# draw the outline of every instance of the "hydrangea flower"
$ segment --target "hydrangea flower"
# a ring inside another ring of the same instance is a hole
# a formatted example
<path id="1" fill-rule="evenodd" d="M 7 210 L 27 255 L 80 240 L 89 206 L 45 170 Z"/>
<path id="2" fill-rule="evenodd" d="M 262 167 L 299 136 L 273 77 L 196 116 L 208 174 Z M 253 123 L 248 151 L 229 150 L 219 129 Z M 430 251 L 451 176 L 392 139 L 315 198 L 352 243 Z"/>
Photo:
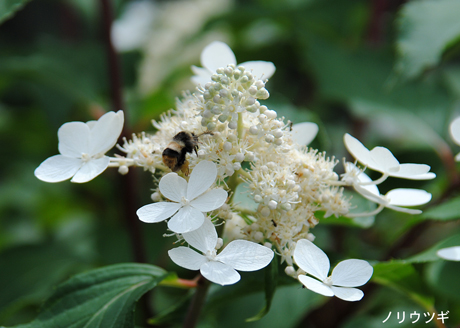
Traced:
<path id="1" fill-rule="evenodd" d="M 452 138 L 457 145 L 460 145 L 460 117 L 459 117 L 454 120 L 451 123 L 449 128 L 450 134 Z M 460 161 L 460 153 L 456 155 L 455 159 L 456 161 Z"/>
<path id="2" fill-rule="evenodd" d="M 227 198 L 227 192 L 221 188 L 208 190 L 215 182 L 217 175 L 217 169 L 215 163 L 208 161 L 202 161 L 196 165 L 191 174 L 188 184 L 186 180 L 175 173 L 169 173 L 160 180 L 159 189 L 162 195 L 172 202 L 159 202 L 143 206 L 137 212 L 139 219 L 144 222 L 151 223 L 157 223 L 172 217 L 168 222 L 168 228 L 172 231 L 178 233 L 186 233 L 197 229 L 202 225 L 205 218 L 204 212 L 208 212 L 216 209 L 222 206 L 225 202 Z"/>
<path id="3" fill-rule="evenodd" d="M 51 157 L 42 162 L 34 173 L 37 178 L 46 182 L 59 182 L 72 178 L 70 182 L 81 183 L 88 182 L 100 174 L 109 166 L 110 158 L 104 154 L 115 145 L 122 130 L 124 121 L 123 111 L 109 112 L 105 114 L 96 121 L 82 122 L 71 122 L 63 124 L 58 131 L 58 135 L 59 143 L 58 147 L 60 154 Z"/>
<path id="4" fill-rule="evenodd" d="M 219 239 L 215 228 L 210 220 L 205 219 L 203 225 L 198 229 L 187 233 L 181 234 L 188 244 L 200 251 L 203 255 L 187 247 L 182 246 L 168 251 L 169 256 L 173 262 L 180 266 L 190 270 L 200 270 L 201 274 L 207 279 L 217 284 L 224 285 L 234 284 L 240 280 L 240 274 L 235 270 L 244 271 L 255 271 L 263 268 L 269 264 L 274 257 L 274 253 L 270 248 L 245 240 L 235 240 L 231 242 L 218 255 L 216 249 Z"/>
<path id="5" fill-rule="evenodd" d="M 446 260 L 455 261 L 460 261 L 460 246 L 455 246 L 451 247 L 440 249 L 437 251 L 437 255 L 441 258 Z"/>
<path id="6" fill-rule="evenodd" d="M 305 239 L 298 240 L 294 253 L 294 260 L 299 267 L 307 273 L 320 280 L 314 279 L 305 275 L 299 275 L 298 280 L 307 288 L 317 293 L 330 297 L 334 296 L 347 301 L 360 301 L 364 295 L 362 291 L 354 287 L 362 286 L 370 279 L 373 273 L 373 268 L 367 261 L 355 259 L 345 260 L 339 263 L 333 270 L 331 275 L 327 277 L 330 267 L 330 263 L 326 254 L 319 248 L 311 242 Z"/>
<path id="7" fill-rule="evenodd" d="M 203 49 L 201 56 L 201 63 L 203 67 L 191 66 L 192 70 L 195 75 L 190 79 L 197 85 L 201 84 L 202 86 L 211 81 L 211 75 L 215 73 L 218 68 L 225 67 L 230 64 L 237 64 L 236 58 L 230 47 L 225 43 L 218 41 L 214 41 Z M 239 64 L 238 66 L 244 66 L 248 71 L 252 71 L 252 73 L 255 77 L 267 79 L 273 75 L 276 69 L 273 63 L 265 61 L 250 61 Z"/>
<path id="8" fill-rule="evenodd" d="M 436 177 L 435 173 L 429 172 L 430 166 L 423 164 L 414 164 L 410 163 L 401 165 L 391 152 L 391 151 L 384 147 L 375 147 L 370 151 L 357 139 L 346 133 L 344 136 L 344 144 L 352 156 L 358 161 L 370 169 L 380 172 L 385 176 L 389 176 L 414 180 L 423 180 L 432 179 Z"/>

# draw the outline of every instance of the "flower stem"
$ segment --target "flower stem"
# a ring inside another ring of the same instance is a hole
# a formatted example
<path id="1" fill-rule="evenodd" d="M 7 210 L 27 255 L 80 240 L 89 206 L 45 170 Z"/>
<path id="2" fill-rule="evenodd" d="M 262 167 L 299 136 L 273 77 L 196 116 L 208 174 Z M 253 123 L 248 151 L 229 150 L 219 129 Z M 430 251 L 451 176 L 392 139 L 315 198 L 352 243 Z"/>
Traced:
<path id="1" fill-rule="evenodd" d="M 200 274 L 198 280 L 198 286 L 196 290 L 195 294 L 191 302 L 186 316 L 184 321 L 183 328 L 194 328 L 196 325 L 206 298 L 207 292 L 210 286 L 210 282 L 207 280 Z"/>

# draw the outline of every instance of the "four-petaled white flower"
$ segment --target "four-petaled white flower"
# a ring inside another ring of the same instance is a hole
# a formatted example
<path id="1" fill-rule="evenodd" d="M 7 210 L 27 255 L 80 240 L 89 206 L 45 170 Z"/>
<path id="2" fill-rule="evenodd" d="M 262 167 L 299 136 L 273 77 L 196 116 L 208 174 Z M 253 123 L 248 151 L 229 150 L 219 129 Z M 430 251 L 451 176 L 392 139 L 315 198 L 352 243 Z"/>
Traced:
<path id="1" fill-rule="evenodd" d="M 424 190 L 408 188 L 399 188 L 391 190 L 384 195 L 381 195 L 378 188 L 368 176 L 360 170 L 352 163 L 347 162 L 345 165 L 346 174 L 344 176 L 344 181 L 351 183 L 354 189 L 365 198 L 382 206 L 397 211 L 412 214 L 419 214 L 423 211 L 416 209 L 410 209 L 399 206 L 418 206 L 428 203 L 431 199 L 432 195 Z M 380 211 L 378 208 L 376 212 Z M 369 213 L 370 216 L 373 213 Z"/>
<path id="2" fill-rule="evenodd" d="M 320 281 L 304 275 L 299 275 L 298 280 L 307 288 L 315 292 L 329 297 L 334 296 L 347 301 L 360 301 L 364 295 L 362 291 L 354 287 L 362 286 L 370 279 L 373 273 L 373 268 L 367 261 L 355 259 L 345 260 L 339 263 L 333 270 L 331 275 L 327 277 L 330 267 L 330 263 L 326 254 L 319 248 L 311 242 L 303 238 L 297 242 L 294 252 L 294 259 L 297 265 L 304 271 L 320 280 Z"/>
<path id="3" fill-rule="evenodd" d="M 207 279 L 217 284 L 224 285 L 234 284 L 240 280 L 240 274 L 235 270 L 244 271 L 255 271 L 263 268 L 269 264 L 275 255 L 272 250 L 264 246 L 245 240 L 235 240 L 231 242 L 217 255 L 216 246 L 218 242 L 218 236 L 215 227 L 209 219 L 205 219 L 203 225 L 198 229 L 194 231 L 182 234 L 183 237 L 188 244 L 200 251 L 203 255 L 187 247 L 182 246 L 168 251 L 169 256 L 173 262 L 180 266 L 190 270 L 200 270 L 201 274 Z"/>
<path id="4" fill-rule="evenodd" d="M 460 261 L 460 246 L 455 246 L 451 247 L 440 249 L 437 251 L 437 255 L 441 258 L 446 260 L 455 261 Z"/>
<path id="5" fill-rule="evenodd" d="M 411 164 L 413 163 L 402 164 L 395 158 L 391 151 L 384 147 L 375 147 L 370 151 L 357 139 L 348 134 L 344 134 L 344 144 L 352 156 L 358 161 L 370 169 L 380 172 L 386 176 L 416 180 L 423 180 L 432 179 L 436 177 L 435 173 L 429 172 L 430 166 L 423 164 Z"/>
<path id="6" fill-rule="evenodd" d="M 96 121 L 82 122 L 71 122 L 63 124 L 58 131 L 58 136 L 59 142 L 58 147 L 60 154 L 51 157 L 42 162 L 34 173 L 37 178 L 46 182 L 59 182 L 72 178 L 70 182 L 81 183 L 88 182 L 100 174 L 109 166 L 110 159 L 104 154 L 115 145 L 123 127 L 124 120 L 123 111 L 109 112 L 105 114 Z"/>
<path id="7" fill-rule="evenodd" d="M 143 206 L 137 212 L 139 219 L 144 222 L 151 223 L 161 222 L 171 217 L 168 223 L 168 228 L 172 231 L 178 233 L 183 233 L 192 231 L 197 229 L 202 225 L 205 218 L 204 212 L 208 212 L 216 209 L 222 206 L 225 202 L 227 198 L 227 192 L 222 189 L 214 189 L 208 190 L 215 182 L 217 175 L 217 169 L 215 163 L 208 161 L 202 161 L 193 168 L 188 184 L 185 179 L 179 176 L 175 173 L 169 173 L 160 180 L 159 189 L 162 195 L 172 202 L 159 202 Z"/>
<path id="8" fill-rule="evenodd" d="M 451 123 L 449 128 L 450 134 L 452 138 L 457 145 L 460 145 L 460 117 L 459 117 L 454 120 Z M 455 159 L 456 161 L 460 161 L 460 153 L 456 155 Z"/>
<path id="9" fill-rule="evenodd" d="M 231 64 L 237 65 L 236 57 L 229 46 L 223 42 L 218 41 L 214 41 L 203 49 L 201 56 L 201 63 L 203 67 L 197 67 L 192 65 L 192 70 L 195 75 L 190 79 L 197 85 L 201 84 L 202 86 L 211 81 L 211 75 L 216 73 L 217 68 L 224 68 Z M 249 61 L 240 64 L 237 66 L 244 66 L 246 70 L 251 71 L 254 76 L 259 79 L 261 78 L 268 79 L 274 74 L 276 68 L 272 62 L 262 61 Z"/>

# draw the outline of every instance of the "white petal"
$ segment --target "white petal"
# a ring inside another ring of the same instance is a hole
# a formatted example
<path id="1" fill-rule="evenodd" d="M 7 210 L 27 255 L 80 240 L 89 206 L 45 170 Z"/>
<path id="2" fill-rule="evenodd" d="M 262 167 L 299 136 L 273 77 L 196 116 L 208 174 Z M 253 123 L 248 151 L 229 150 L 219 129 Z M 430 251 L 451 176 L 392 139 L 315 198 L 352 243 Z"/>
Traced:
<path id="1" fill-rule="evenodd" d="M 305 122 L 301 123 L 295 124 L 292 127 L 292 137 L 293 141 L 300 145 L 308 145 L 316 136 L 319 130 L 318 125 L 314 123 L 310 122 Z"/>
<path id="2" fill-rule="evenodd" d="M 364 295 L 364 294 L 361 290 L 354 288 L 344 287 L 340 287 L 332 286 L 331 288 L 333 291 L 336 297 L 346 301 L 357 301 L 361 300 Z"/>
<path id="3" fill-rule="evenodd" d="M 34 173 L 37 178 L 43 181 L 52 183 L 66 180 L 72 177 L 80 168 L 83 163 L 81 159 L 78 158 L 68 157 L 61 155 L 56 155 L 47 159 L 41 163 Z"/>
<path id="4" fill-rule="evenodd" d="M 221 67 L 227 67 L 228 64 L 236 64 L 236 59 L 234 54 L 230 47 L 226 44 L 219 41 L 215 41 L 210 44 L 204 48 L 201 54 L 201 60 L 202 66 L 206 68 L 213 74 L 215 74 L 217 69 Z"/>
<path id="5" fill-rule="evenodd" d="M 211 261 L 212 262 L 207 262 L 202 265 L 200 269 L 201 274 L 208 280 L 217 284 L 224 285 L 228 285 L 236 283 L 240 280 L 240 275 L 234 269 L 227 265 L 223 263 Z"/>
<path id="6" fill-rule="evenodd" d="M 196 85 L 199 85 L 204 86 L 206 83 L 211 82 L 211 73 L 208 69 L 199 67 L 192 65 L 191 68 L 193 72 L 195 75 L 191 77 L 192 82 Z"/>
<path id="7" fill-rule="evenodd" d="M 298 280 L 307 288 L 319 294 L 330 297 L 335 295 L 334 294 L 334 293 L 330 287 L 319 281 L 310 277 L 303 275 L 298 275 Z"/>
<path id="8" fill-rule="evenodd" d="M 94 125 L 91 129 L 91 133 L 90 144 L 91 149 L 90 154 L 92 155 L 101 153 L 104 154 L 113 147 L 116 143 L 122 131 L 124 122 L 124 116 L 123 111 L 120 110 L 116 113 L 112 111 L 107 113 L 100 117 L 98 121 Z"/>
<path id="9" fill-rule="evenodd" d="M 396 211 L 405 213 L 414 215 L 421 214 L 422 212 L 421 210 L 415 209 L 409 209 L 407 208 L 390 205 L 387 204 L 386 207 L 388 208 Z"/>
<path id="10" fill-rule="evenodd" d="M 399 171 L 390 174 L 391 176 L 415 180 L 426 180 L 435 178 L 437 176 L 433 173 L 429 171 L 431 166 L 423 164 L 415 164 L 407 163 L 400 165 Z"/>
<path id="11" fill-rule="evenodd" d="M 268 79 L 275 73 L 276 69 L 275 65 L 271 62 L 265 61 L 249 61 L 240 64 L 237 66 L 244 66 L 246 70 L 251 71 L 255 78 L 258 79 L 264 79 L 262 80 Z"/>
<path id="12" fill-rule="evenodd" d="M 394 156 L 391 151 L 384 147 L 375 147 L 370 151 L 370 155 L 374 163 L 369 163 L 368 166 L 370 168 L 382 172 L 389 172 L 387 173 L 396 172 L 399 170 L 399 162 Z"/>
<path id="13" fill-rule="evenodd" d="M 216 179 L 217 175 L 217 167 L 213 162 L 209 161 L 200 161 L 193 169 L 188 183 L 187 194 L 186 198 L 190 200 L 196 198 L 202 194 L 211 187 L 214 183 Z"/>
<path id="14" fill-rule="evenodd" d="M 197 229 L 190 232 L 184 233 L 182 234 L 187 243 L 205 254 L 207 251 L 211 251 L 215 249 L 217 243 L 218 237 L 215 227 L 209 219 L 205 218 L 203 224 Z"/>
<path id="15" fill-rule="evenodd" d="M 261 269 L 270 263 L 274 256 L 273 251 L 267 247 L 245 240 L 235 240 L 230 242 L 221 253 L 217 255 L 216 260 L 227 264 L 237 270 L 242 271 L 255 271 Z"/>
<path id="16" fill-rule="evenodd" d="M 453 246 L 455 247 L 450 247 L 441 249 L 437 251 L 437 255 L 441 258 L 448 260 L 455 261 L 460 261 L 460 246 Z"/>
<path id="17" fill-rule="evenodd" d="M 180 246 L 182 247 L 175 248 L 168 251 L 169 256 L 174 263 L 180 266 L 190 270 L 199 270 L 202 265 L 207 261 L 206 257 L 187 247 Z"/>
<path id="18" fill-rule="evenodd" d="M 168 222 L 168 228 L 172 231 L 176 233 L 184 233 L 192 231 L 197 229 L 203 224 L 205 217 L 203 213 L 197 210 L 190 206 L 183 206 Z"/>
<path id="19" fill-rule="evenodd" d="M 155 223 L 160 222 L 170 217 L 180 209 L 181 205 L 177 203 L 171 202 L 159 202 L 157 203 L 149 204 L 142 207 L 138 209 L 136 213 L 141 221 L 148 223 Z"/>
<path id="20" fill-rule="evenodd" d="M 355 259 L 351 259 L 342 261 L 336 265 L 332 272 L 331 277 L 333 285 L 337 286 L 350 287 L 356 287 L 364 285 L 371 277 L 373 273 L 373 268 L 367 261 Z"/>
<path id="21" fill-rule="evenodd" d="M 364 197 L 371 201 L 376 203 L 378 204 L 382 204 L 386 205 L 387 204 L 387 200 L 383 198 L 382 194 L 381 196 L 377 187 L 378 186 L 372 185 L 368 185 L 364 186 L 356 184 L 352 185 L 356 191 Z"/>
<path id="22" fill-rule="evenodd" d="M 294 252 L 294 259 L 297 264 L 301 269 L 310 274 L 316 277 L 322 281 L 326 278 L 330 267 L 330 263 L 328 258 L 326 254 L 318 247 L 311 242 L 305 239 L 302 239 L 297 242 Z"/>
<path id="23" fill-rule="evenodd" d="M 97 159 L 92 159 L 82 165 L 80 169 L 76 173 L 71 180 L 71 182 L 76 183 L 85 183 L 93 179 L 97 176 L 101 174 L 108 166 L 110 161 L 110 157 L 105 156 Z"/>
<path id="24" fill-rule="evenodd" d="M 460 153 L 458 153 L 455 157 L 456 162 L 457 161 L 460 161 Z"/>
<path id="25" fill-rule="evenodd" d="M 399 206 L 415 206 L 424 204 L 430 201 L 432 197 L 430 193 L 426 192 L 425 190 L 405 188 L 398 188 L 389 191 L 385 196 L 390 200 L 388 204 Z"/>
<path id="26" fill-rule="evenodd" d="M 449 130 L 452 138 L 455 142 L 456 143 L 460 145 L 460 117 L 457 118 L 451 122 Z"/>
<path id="27" fill-rule="evenodd" d="M 228 195 L 226 191 L 222 189 L 212 189 L 200 196 L 191 201 L 190 205 L 202 212 L 208 212 L 216 209 L 220 207 L 224 204 L 226 200 Z"/>
<path id="28" fill-rule="evenodd" d="M 181 202 L 182 198 L 186 196 L 187 185 L 187 181 L 175 173 L 168 173 L 160 180 L 159 187 L 160 191 L 164 197 L 170 200 L 177 202 Z"/>
<path id="29" fill-rule="evenodd" d="M 81 122 L 70 122 L 64 124 L 59 128 L 58 133 L 58 137 L 59 141 L 58 148 L 61 154 L 69 157 L 80 158 L 83 153 L 89 154 L 90 150 L 90 129 L 85 123 Z"/>
<path id="30" fill-rule="evenodd" d="M 344 136 L 344 143 L 347 149 L 354 158 L 363 164 L 367 166 L 371 165 L 370 164 L 375 166 L 376 164 L 370 155 L 370 151 L 357 139 L 346 133 Z"/>

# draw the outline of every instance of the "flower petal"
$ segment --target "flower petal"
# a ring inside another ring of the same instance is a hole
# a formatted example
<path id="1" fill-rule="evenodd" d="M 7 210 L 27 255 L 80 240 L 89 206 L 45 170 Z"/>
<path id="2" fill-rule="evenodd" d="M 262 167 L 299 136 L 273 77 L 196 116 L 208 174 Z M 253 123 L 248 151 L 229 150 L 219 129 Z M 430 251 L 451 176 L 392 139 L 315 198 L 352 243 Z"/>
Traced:
<path id="1" fill-rule="evenodd" d="M 315 276 L 322 281 L 326 278 L 330 267 L 330 263 L 328 258 L 326 254 L 318 247 L 311 242 L 305 239 L 302 239 L 297 242 L 294 252 L 294 259 L 298 266 L 303 270 L 311 275 Z"/>
<path id="2" fill-rule="evenodd" d="M 76 173 L 71 180 L 71 182 L 76 183 L 85 183 L 93 179 L 97 176 L 101 174 L 108 166 L 110 161 L 110 157 L 105 156 L 97 159 L 92 159 L 82 165 L 80 169 Z"/>
<path id="3" fill-rule="evenodd" d="M 81 122 L 71 122 L 63 124 L 59 129 L 58 132 L 58 137 L 59 141 L 58 148 L 60 153 L 65 156 L 77 158 L 80 158 L 83 153 L 89 154 L 90 150 L 90 129 L 85 123 Z"/>
<path id="4" fill-rule="evenodd" d="M 350 287 L 356 287 L 364 285 L 371 277 L 373 273 L 373 268 L 367 261 L 356 259 L 351 259 L 342 261 L 336 265 L 332 272 L 331 277 L 333 285 L 337 286 Z"/>
<path id="5" fill-rule="evenodd" d="M 310 290 L 322 295 L 330 297 L 335 295 L 331 288 L 320 281 L 304 275 L 300 275 L 299 274 L 298 279 L 304 286 Z"/>
<path id="6" fill-rule="evenodd" d="M 216 179 L 217 175 L 217 167 L 213 162 L 209 161 L 201 161 L 193 168 L 188 184 L 186 198 L 192 200 L 196 198 L 202 194 L 211 187 L 214 183 Z"/>
<path id="7" fill-rule="evenodd" d="M 195 75 L 191 77 L 192 82 L 196 85 L 199 85 L 204 86 L 206 83 L 211 82 L 211 73 L 208 69 L 192 65 L 191 68 L 192 70 Z"/>
<path id="8" fill-rule="evenodd" d="M 180 203 L 182 198 L 186 196 L 187 186 L 187 181 L 183 178 L 179 176 L 175 173 L 171 172 L 162 177 L 159 184 L 159 189 L 162 195 L 168 199 L 172 201 Z"/>
<path id="9" fill-rule="evenodd" d="M 460 116 L 452 121 L 449 128 L 450 134 L 452 138 L 456 144 L 460 145 Z"/>
<path id="10" fill-rule="evenodd" d="M 398 188 L 389 191 L 385 196 L 389 199 L 389 204 L 399 206 L 414 206 L 421 205 L 427 203 L 431 200 L 432 195 L 424 190 L 418 189 L 402 188 Z"/>
<path id="11" fill-rule="evenodd" d="M 344 136 L 344 143 L 346 147 L 349 152 L 356 160 L 360 162 L 366 166 L 369 166 L 370 164 L 375 166 L 376 164 L 373 160 L 370 154 L 370 152 L 359 140 L 346 133 Z"/>
<path id="12" fill-rule="evenodd" d="M 384 147 L 375 147 L 370 151 L 370 155 L 374 161 L 368 164 L 368 167 L 377 171 L 388 173 L 397 172 L 399 169 L 399 162 L 394 156 L 391 151 Z"/>
<path id="13" fill-rule="evenodd" d="M 200 269 L 201 274 L 208 280 L 217 284 L 224 285 L 228 285 L 233 284 L 239 281 L 240 277 L 239 273 L 229 266 L 223 263 L 219 262 L 211 261 L 212 262 L 207 262 L 202 265 Z"/>
<path id="14" fill-rule="evenodd" d="M 227 264 L 237 270 L 242 271 L 255 271 L 263 268 L 270 263 L 274 256 L 274 252 L 267 247 L 245 240 L 234 240 L 228 244 L 222 252 L 216 256 L 216 260 Z"/>
<path id="15" fill-rule="evenodd" d="M 414 215 L 421 214 L 422 212 L 421 210 L 415 209 L 409 209 L 407 208 L 390 205 L 387 204 L 385 207 L 386 207 L 393 210 L 400 212 Z"/>
<path id="16" fill-rule="evenodd" d="M 61 155 L 56 155 L 47 159 L 41 163 L 34 173 L 37 178 L 43 181 L 53 183 L 63 181 L 68 179 L 72 177 L 80 168 L 83 163 L 81 159 L 77 158 L 69 157 Z"/>
<path id="17" fill-rule="evenodd" d="M 187 247 L 181 246 L 168 251 L 168 254 L 172 261 L 179 266 L 183 267 L 190 270 L 199 270 L 202 265 L 207 261 L 206 257 Z"/>
<path id="18" fill-rule="evenodd" d="M 240 64 L 237 66 L 244 66 L 246 70 L 251 71 L 255 78 L 258 79 L 264 79 L 262 80 L 268 79 L 275 73 L 276 69 L 275 65 L 271 62 L 265 61 L 249 61 Z"/>
<path id="19" fill-rule="evenodd" d="M 218 41 L 214 41 L 204 48 L 201 54 L 201 62 L 202 66 L 206 68 L 213 74 L 215 74 L 217 69 L 221 67 L 225 67 L 229 64 L 237 64 L 235 56 L 233 52 L 229 46 L 223 42 Z"/>
<path id="20" fill-rule="evenodd" d="M 101 153 L 104 154 L 113 147 L 116 143 L 122 131 L 124 122 L 124 116 L 123 111 L 120 110 L 116 113 L 112 111 L 107 113 L 100 117 L 96 123 L 92 126 L 91 130 L 90 147 L 91 147 L 90 154 L 93 155 Z"/>
<path id="21" fill-rule="evenodd" d="M 310 122 L 304 122 L 302 123 L 294 124 L 292 127 L 292 133 L 291 131 L 293 141 L 302 146 L 307 145 L 315 138 L 319 130 L 318 125 L 314 123 Z"/>
<path id="22" fill-rule="evenodd" d="M 202 212 L 208 212 L 216 209 L 222 206 L 225 202 L 227 198 L 228 194 L 225 190 L 218 188 L 220 189 L 212 189 L 191 201 L 190 205 Z"/>
<path id="23" fill-rule="evenodd" d="M 203 223 L 198 229 L 182 234 L 187 243 L 205 254 L 207 251 L 211 251 L 215 249 L 217 243 L 218 237 L 215 227 L 209 218 L 208 220 L 206 217 Z"/>
<path id="24" fill-rule="evenodd" d="M 198 229 L 203 224 L 205 217 L 203 213 L 196 209 L 190 206 L 183 206 L 168 222 L 168 228 L 172 231 L 176 233 L 184 233 L 192 231 Z"/>
<path id="25" fill-rule="evenodd" d="M 156 223 L 165 220 L 173 215 L 181 208 L 180 204 L 172 202 L 159 202 L 157 203 L 149 204 L 142 207 L 138 209 L 136 213 L 141 221 L 148 223 Z"/>
<path id="26" fill-rule="evenodd" d="M 333 291 L 336 297 L 346 301 L 357 301 L 361 300 L 364 295 L 364 294 L 361 290 L 354 288 L 330 286 Z"/>
<path id="27" fill-rule="evenodd" d="M 441 258 L 445 259 L 446 260 L 456 261 L 460 261 L 460 246 L 454 246 L 452 247 L 451 247 L 440 249 L 437 251 L 437 255 Z"/>
<path id="28" fill-rule="evenodd" d="M 390 176 L 416 180 L 427 180 L 435 178 L 436 174 L 429 172 L 431 166 L 423 164 L 415 164 L 407 163 L 402 165 L 401 163 L 399 171 L 391 173 Z"/>

